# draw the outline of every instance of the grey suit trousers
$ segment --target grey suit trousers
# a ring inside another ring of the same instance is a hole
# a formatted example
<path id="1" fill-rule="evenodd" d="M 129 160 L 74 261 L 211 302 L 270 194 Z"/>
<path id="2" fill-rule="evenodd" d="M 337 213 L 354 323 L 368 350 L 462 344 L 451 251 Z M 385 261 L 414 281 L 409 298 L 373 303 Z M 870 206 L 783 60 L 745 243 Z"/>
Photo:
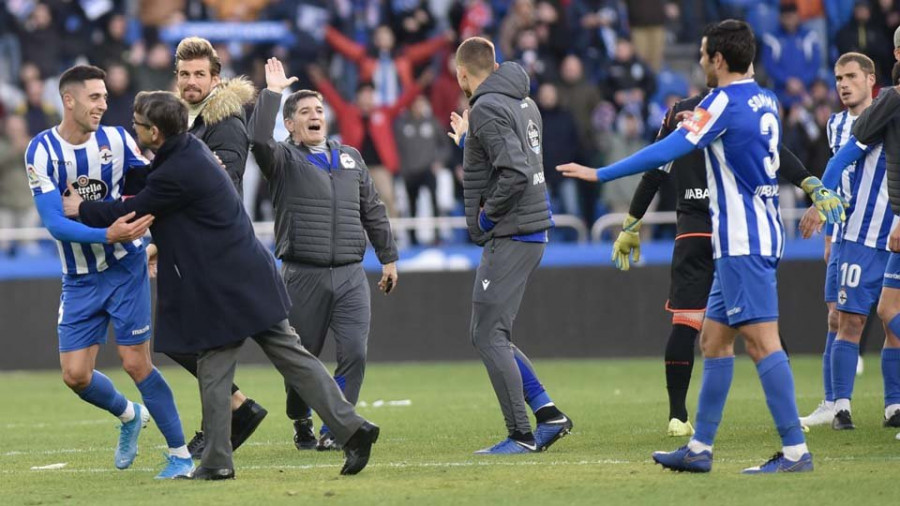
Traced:
<path id="1" fill-rule="evenodd" d="M 303 397 L 328 425 L 339 443 L 344 444 L 365 421 L 345 398 L 332 378 L 321 362 L 301 345 L 299 338 L 286 319 L 251 337 L 259 346 L 291 387 L 301 393 Z M 200 385 L 203 419 L 203 429 L 206 443 L 202 458 L 201 465 L 208 468 L 233 468 L 230 438 L 232 413 L 231 406 L 231 390 L 238 352 L 243 341 L 226 346 L 201 352 L 198 359 L 198 378 Z"/>

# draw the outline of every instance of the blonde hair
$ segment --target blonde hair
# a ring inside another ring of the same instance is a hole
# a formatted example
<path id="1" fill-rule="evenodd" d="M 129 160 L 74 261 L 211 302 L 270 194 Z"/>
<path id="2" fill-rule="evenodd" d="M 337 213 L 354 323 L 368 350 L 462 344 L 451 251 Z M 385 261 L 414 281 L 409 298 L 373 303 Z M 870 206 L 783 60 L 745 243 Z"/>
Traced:
<path id="1" fill-rule="evenodd" d="M 208 40 L 198 37 L 189 37 L 184 39 L 178 44 L 175 55 L 177 68 L 178 61 L 190 61 L 200 59 L 208 59 L 210 63 L 210 71 L 211 75 L 215 76 L 219 75 L 221 68 L 221 62 L 215 49 Z"/>

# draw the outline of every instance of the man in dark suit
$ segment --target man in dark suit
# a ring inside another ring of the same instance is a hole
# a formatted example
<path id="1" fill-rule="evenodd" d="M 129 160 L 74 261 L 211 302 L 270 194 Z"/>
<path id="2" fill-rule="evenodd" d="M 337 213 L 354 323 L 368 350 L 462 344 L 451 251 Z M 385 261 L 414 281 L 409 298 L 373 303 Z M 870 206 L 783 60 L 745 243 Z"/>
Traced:
<path id="1" fill-rule="evenodd" d="M 128 200 L 113 202 L 83 202 L 74 191 L 63 203 L 68 216 L 79 216 L 85 224 L 112 223 L 117 217 L 132 212 L 156 215 L 155 226 L 151 229 L 159 254 L 156 352 L 199 353 L 198 368 L 206 444 L 200 467 L 191 475 L 195 479 L 228 479 L 234 477 L 230 439 L 231 416 L 230 397 L 238 350 L 248 335 L 254 339 L 283 376 L 323 418 L 343 446 L 346 458 L 341 474 L 357 474 L 367 464 L 372 444 L 377 440 L 379 429 L 358 415 L 318 359 L 303 348 L 288 322 L 289 298 L 272 256 L 255 237 L 250 220 L 234 187 L 209 150 L 200 140 L 187 133 L 187 106 L 168 92 L 142 92 L 135 99 L 134 124 L 140 144 L 157 153 L 139 192 Z"/>

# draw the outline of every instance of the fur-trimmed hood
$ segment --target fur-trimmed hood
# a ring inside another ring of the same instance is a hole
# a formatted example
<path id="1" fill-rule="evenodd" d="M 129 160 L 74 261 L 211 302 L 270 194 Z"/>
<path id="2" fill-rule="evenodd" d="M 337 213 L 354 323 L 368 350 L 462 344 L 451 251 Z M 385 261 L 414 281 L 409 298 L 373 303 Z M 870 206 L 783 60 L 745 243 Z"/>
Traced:
<path id="1" fill-rule="evenodd" d="M 238 77 L 221 81 L 200 114 L 205 125 L 212 125 L 232 116 L 243 114 L 243 106 L 255 100 L 257 91 L 251 81 L 242 75 Z"/>

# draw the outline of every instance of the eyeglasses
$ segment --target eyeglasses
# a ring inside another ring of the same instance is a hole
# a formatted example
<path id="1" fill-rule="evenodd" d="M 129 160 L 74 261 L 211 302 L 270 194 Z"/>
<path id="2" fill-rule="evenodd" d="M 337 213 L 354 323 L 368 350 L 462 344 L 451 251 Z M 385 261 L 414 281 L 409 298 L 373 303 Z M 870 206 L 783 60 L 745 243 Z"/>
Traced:
<path id="1" fill-rule="evenodd" d="M 152 124 L 144 123 L 138 121 L 133 119 L 132 123 L 134 127 L 135 126 L 141 126 L 148 129 L 152 128 L 153 126 Z"/>

